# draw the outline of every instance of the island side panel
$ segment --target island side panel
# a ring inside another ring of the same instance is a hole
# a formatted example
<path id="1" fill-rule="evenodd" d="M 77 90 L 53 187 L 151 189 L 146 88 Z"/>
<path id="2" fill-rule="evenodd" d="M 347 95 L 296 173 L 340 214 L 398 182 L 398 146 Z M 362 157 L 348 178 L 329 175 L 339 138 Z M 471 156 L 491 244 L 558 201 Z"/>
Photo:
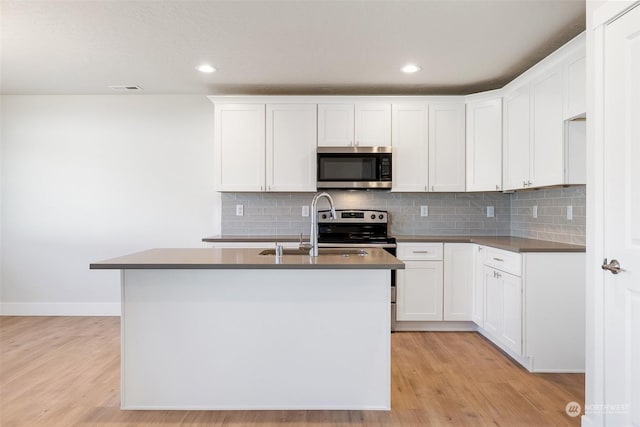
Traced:
<path id="1" fill-rule="evenodd" d="M 123 275 L 122 358 L 122 409 L 337 409 L 390 410 L 390 276 L 388 270 L 308 270 L 125 270 Z"/>

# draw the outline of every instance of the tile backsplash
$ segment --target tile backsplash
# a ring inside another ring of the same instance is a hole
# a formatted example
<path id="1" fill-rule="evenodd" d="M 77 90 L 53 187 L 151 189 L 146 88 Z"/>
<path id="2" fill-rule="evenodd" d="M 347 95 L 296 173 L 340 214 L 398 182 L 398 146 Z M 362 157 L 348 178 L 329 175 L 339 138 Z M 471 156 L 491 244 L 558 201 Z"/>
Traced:
<path id="1" fill-rule="evenodd" d="M 585 186 L 573 186 L 562 188 L 533 190 L 506 194 L 493 192 L 477 193 L 395 193 L 384 191 L 329 191 L 338 209 L 379 209 L 389 211 L 391 217 L 390 230 L 393 235 L 509 235 L 578 244 L 585 244 Z M 222 235 L 309 235 L 310 218 L 301 216 L 302 206 L 309 206 L 314 193 L 222 193 Z M 420 216 L 420 206 L 428 206 L 428 217 Z M 572 206 L 573 220 L 568 220 L 566 214 L 567 206 Z M 243 205 L 244 216 L 236 216 L 237 204 Z M 487 217 L 487 206 L 494 206 L 494 217 Z M 329 204 L 322 199 L 318 208 L 327 209 Z M 538 218 L 533 218 L 533 206 L 537 206 Z"/>
<path id="2" fill-rule="evenodd" d="M 395 193 L 384 191 L 337 191 L 329 191 L 334 201 L 337 209 L 378 209 L 390 211 L 390 228 L 393 235 L 508 235 L 510 231 L 510 195 L 499 193 Z M 309 234 L 310 218 L 301 216 L 302 206 L 309 205 L 315 193 L 222 193 L 222 232 L 227 235 L 286 235 Z M 243 204 L 244 216 L 235 216 L 236 204 Z M 424 217 L 420 216 L 420 207 L 424 205 L 428 206 L 428 216 Z M 494 217 L 486 217 L 487 206 L 494 206 Z M 328 208 L 327 200 L 321 200 L 319 208 L 323 209 Z"/>
<path id="3" fill-rule="evenodd" d="M 511 234 L 515 236 L 585 245 L 586 217 L 586 189 L 584 185 L 577 185 L 572 187 L 533 190 L 513 193 L 511 197 Z M 572 220 L 567 219 L 567 206 L 572 206 Z M 537 218 L 533 217 L 534 206 L 537 206 Z"/>

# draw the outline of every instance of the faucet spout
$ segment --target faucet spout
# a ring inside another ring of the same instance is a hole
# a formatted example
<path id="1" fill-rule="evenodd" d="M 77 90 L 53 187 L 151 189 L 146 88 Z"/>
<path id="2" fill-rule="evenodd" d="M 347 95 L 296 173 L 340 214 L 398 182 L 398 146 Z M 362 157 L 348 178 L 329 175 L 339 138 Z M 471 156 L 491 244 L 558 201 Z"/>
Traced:
<path id="1" fill-rule="evenodd" d="M 333 199 L 327 192 L 322 192 L 318 193 L 313 197 L 311 205 L 311 224 L 310 241 L 311 247 L 310 252 L 310 256 L 317 257 L 318 255 L 318 217 L 317 204 L 319 200 L 324 197 L 328 200 L 330 207 L 330 217 L 335 220 L 336 214 Z"/>

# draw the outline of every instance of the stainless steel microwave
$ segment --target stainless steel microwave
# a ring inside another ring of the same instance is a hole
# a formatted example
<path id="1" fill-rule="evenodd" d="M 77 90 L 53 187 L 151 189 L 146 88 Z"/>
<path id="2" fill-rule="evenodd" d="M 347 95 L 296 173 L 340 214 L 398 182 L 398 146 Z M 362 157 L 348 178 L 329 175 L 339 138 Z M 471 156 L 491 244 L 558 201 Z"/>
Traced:
<path id="1" fill-rule="evenodd" d="M 342 189 L 390 189 L 392 185 L 392 158 L 391 147 L 317 147 L 317 188 Z"/>

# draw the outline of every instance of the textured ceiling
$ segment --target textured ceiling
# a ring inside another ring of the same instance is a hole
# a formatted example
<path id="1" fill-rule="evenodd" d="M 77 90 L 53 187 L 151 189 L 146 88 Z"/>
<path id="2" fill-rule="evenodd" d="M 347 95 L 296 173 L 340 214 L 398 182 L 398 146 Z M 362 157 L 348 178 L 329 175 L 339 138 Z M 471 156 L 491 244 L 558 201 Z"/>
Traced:
<path id="1" fill-rule="evenodd" d="M 3 94 L 90 94 L 113 93 L 109 85 L 139 85 L 148 94 L 465 94 L 500 87 L 585 29 L 585 2 L 576 0 L 428 1 L 37 1 L 3 0 L 0 4 L 0 83 Z M 406 76 L 398 70 L 408 61 L 421 65 L 423 71 Z M 218 67 L 220 71 L 207 76 L 194 68 L 204 61 Z"/>

